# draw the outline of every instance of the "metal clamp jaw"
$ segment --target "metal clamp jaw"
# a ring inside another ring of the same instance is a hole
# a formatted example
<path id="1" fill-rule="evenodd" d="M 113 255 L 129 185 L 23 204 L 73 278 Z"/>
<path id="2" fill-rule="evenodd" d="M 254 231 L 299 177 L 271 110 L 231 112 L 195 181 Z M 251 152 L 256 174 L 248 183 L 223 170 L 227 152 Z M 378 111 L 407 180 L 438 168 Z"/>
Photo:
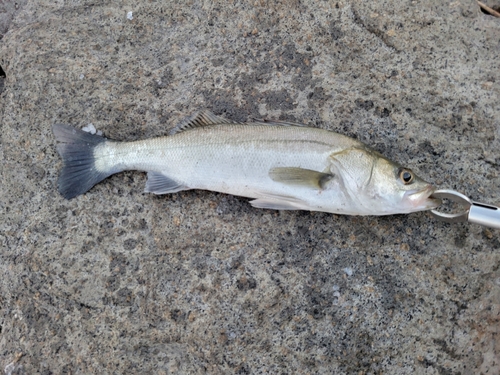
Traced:
<path id="1" fill-rule="evenodd" d="M 451 223 L 467 221 L 471 223 L 475 223 L 487 227 L 500 229 L 500 207 L 494 206 L 472 201 L 464 195 L 456 191 L 443 189 L 444 190 L 436 190 L 431 196 L 435 198 L 448 199 L 461 205 L 465 206 L 465 210 L 457 213 L 443 213 L 436 210 L 431 210 L 431 215 L 442 221 Z"/>

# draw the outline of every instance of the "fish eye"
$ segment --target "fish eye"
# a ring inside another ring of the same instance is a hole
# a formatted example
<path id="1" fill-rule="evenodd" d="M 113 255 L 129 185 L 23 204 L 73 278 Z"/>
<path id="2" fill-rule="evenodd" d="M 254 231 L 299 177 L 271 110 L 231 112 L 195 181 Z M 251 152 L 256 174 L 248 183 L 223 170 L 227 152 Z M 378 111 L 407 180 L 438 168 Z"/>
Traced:
<path id="1" fill-rule="evenodd" d="M 414 178 L 414 174 L 410 171 L 406 169 L 400 169 L 399 173 L 399 177 L 402 182 L 406 185 L 410 184 L 413 182 Z"/>

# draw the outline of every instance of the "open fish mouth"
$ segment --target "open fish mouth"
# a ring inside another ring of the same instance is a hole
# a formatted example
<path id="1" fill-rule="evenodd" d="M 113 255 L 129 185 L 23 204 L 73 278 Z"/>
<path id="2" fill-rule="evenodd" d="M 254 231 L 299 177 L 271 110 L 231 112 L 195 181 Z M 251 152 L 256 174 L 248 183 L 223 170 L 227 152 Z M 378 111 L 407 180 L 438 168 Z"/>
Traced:
<path id="1" fill-rule="evenodd" d="M 436 208 L 442 204 L 442 200 L 438 198 L 432 197 L 432 193 L 437 189 L 430 184 L 424 189 L 420 190 L 412 190 L 405 192 L 404 197 L 410 204 L 414 209 L 423 210 L 428 210 Z"/>

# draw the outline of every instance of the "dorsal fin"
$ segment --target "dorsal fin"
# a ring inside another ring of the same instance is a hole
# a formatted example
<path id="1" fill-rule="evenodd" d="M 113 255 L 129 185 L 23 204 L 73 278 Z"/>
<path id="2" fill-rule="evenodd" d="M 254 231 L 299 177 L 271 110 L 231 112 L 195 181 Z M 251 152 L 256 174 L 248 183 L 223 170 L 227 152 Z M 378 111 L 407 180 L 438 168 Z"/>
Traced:
<path id="1" fill-rule="evenodd" d="M 226 124 L 237 124 L 238 122 L 228 120 L 222 117 L 217 116 L 210 111 L 206 110 L 202 110 L 187 118 L 174 128 L 172 129 L 171 134 L 175 134 L 184 131 L 201 127 L 213 125 Z"/>
<path id="2" fill-rule="evenodd" d="M 262 119 L 252 119 L 252 124 L 266 125 L 273 126 L 293 126 L 306 127 L 308 126 L 304 124 L 287 121 L 276 120 Z"/>

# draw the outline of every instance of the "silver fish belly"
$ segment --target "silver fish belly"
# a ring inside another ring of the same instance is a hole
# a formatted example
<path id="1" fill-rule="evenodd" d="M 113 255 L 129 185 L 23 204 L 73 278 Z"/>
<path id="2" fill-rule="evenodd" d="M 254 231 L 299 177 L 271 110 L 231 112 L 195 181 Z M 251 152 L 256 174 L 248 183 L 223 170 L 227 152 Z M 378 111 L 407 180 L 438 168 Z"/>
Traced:
<path id="1" fill-rule="evenodd" d="M 109 175 L 125 170 L 140 170 L 149 173 L 145 191 L 157 194 L 166 194 L 191 189 L 202 189 L 252 198 L 251 204 L 255 207 L 273 209 L 324 211 L 334 213 L 356 215 L 381 215 L 411 212 L 435 208 L 439 202 L 429 197 L 434 190 L 432 186 L 414 175 L 410 170 L 390 161 L 360 142 L 334 132 L 292 124 L 272 122 L 233 123 L 208 112 L 201 112 L 176 128 L 176 133 L 170 136 L 131 142 L 119 142 L 92 135 L 65 125 L 54 125 L 54 133 L 59 142 L 58 149 L 65 163 L 59 179 L 59 191 L 67 200 L 84 193 Z"/>

